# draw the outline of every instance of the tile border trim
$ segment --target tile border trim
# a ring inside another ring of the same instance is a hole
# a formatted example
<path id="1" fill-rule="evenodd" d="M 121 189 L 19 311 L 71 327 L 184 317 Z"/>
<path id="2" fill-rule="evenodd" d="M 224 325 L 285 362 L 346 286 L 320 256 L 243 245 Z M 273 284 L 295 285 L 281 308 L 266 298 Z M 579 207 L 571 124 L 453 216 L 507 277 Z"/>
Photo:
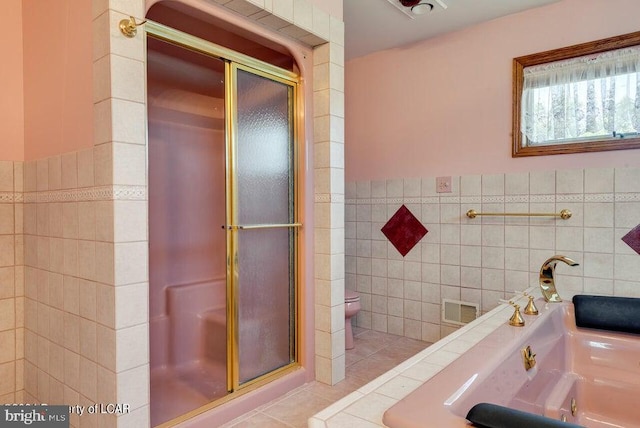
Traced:
<path id="1" fill-rule="evenodd" d="M 0 203 L 8 203 L 21 202 L 22 200 L 22 194 L 20 193 L 8 192 L 0 192 Z"/>
<path id="2" fill-rule="evenodd" d="M 18 193 L 13 193 L 13 200 L 8 202 L 40 203 L 61 202 L 81 202 L 119 200 L 136 201 L 147 201 L 147 190 L 146 186 L 123 185 L 115 185 L 113 186 L 101 186 L 76 189 Z M 3 194 L 0 194 L 0 202 L 4 202 Z"/>
<path id="3" fill-rule="evenodd" d="M 399 197 L 379 198 L 350 198 L 344 199 L 344 203 L 353 205 L 384 204 L 477 204 L 524 203 L 564 203 L 603 202 L 607 203 L 616 202 L 640 202 L 640 193 L 608 193 L 606 194 L 569 194 L 547 195 L 521 195 L 499 196 L 449 196 L 409 197 L 405 198 Z M 334 202 L 327 197 L 326 200 L 322 200 L 324 195 L 316 195 L 316 202 Z"/>
<path id="4" fill-rule="evenodd" d="M 314 202 L 317 203 L 332 203 L 330 202 L 339 203 L 344 203 L 346 202 L 345 198 L 343 194 L 315 194 L 314 197 Z"/>

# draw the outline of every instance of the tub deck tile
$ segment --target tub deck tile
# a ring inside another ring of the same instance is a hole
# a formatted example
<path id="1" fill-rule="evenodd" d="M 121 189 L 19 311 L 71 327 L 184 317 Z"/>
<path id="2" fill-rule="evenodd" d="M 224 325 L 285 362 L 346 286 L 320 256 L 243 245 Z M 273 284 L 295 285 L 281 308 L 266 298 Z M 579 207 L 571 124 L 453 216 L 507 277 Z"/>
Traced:
<path id="1" fill-rule="evenodd" d="M 420 386 L 423 382 L 401 375 L 394 377 L 376 390 L 376 392 L 398 400 L 402 399 Z"/>
<path id="2" fill-rule="evenodd" d="M 498 307 L 421 351 L 401 364 L 392 368 L 366 385 L 320 412 L 309 419 L 309 428 L 358 428 L 385 427 L 382 418 L 386 410 L 431 378 L 474 346 L 497 328 L 507 322 L 513 309 L 508 303 L 501 303 Z M 527 300 L 525 296 L 512 299 L 523 307 Z"/>
<path id="3" fill-rule="evenodd" d="M 383 426 L 382 419 L 384 412 L 399 401 L 399 400 L 386 396 L 376 392 L 373 392 L 364 397 L 361 398 L 345 409 L 345 412 L 352 415 Z"/>

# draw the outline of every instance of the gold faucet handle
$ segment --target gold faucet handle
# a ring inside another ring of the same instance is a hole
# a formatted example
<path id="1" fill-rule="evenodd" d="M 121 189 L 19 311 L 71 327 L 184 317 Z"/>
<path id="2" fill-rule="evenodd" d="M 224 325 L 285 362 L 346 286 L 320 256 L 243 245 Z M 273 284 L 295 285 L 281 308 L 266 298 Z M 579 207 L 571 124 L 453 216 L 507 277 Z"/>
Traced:
<path id="1" fill-rule="evenodd" d="M 537 315 L 540 313 L 539 312 L 534 302 L 534 300 L 533 296 L 528 296 L 528 302 L 524 310 L 524 313 L 528 315 Z"/>
<path id="2" fill-rule="evenodd" d="M 521 350 L 523 358 L 524 366 L 527 371 L 533 368 L 536 364 L 536 359 L 535 361 L 536 354 L 533 353 L 530 346 L 525 347 Z"/>
<path id="3" fill-rule="evenodd" d="M 520 306 L 516 304 L 514 304 L 514 309 L 515 307 L 514 313 L 509 320 L 509 324 L 512 326 L 521 327 L 525 325 L 525 322 L 520 312 Z"/>

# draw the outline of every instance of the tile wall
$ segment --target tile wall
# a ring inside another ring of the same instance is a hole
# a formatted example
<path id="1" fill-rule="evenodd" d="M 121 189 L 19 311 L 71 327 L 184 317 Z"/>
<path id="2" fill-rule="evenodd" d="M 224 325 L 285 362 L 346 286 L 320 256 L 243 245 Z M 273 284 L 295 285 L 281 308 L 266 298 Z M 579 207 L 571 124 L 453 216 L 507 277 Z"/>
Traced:
<path id="1" fill-rule="evenodd" d="M 620 239 L 640 224 L 640 168 L 601 168 L 507 174 L 475 175 L 452 177 L 452 193 L 437 193 L 435 177 L 350 182 L 346 184 L 345 225 L 345 251 L 346 287 L 360 293 L 362 309 L 356 320 L 358 326 L 433 342 L 459 328 L 441 321 L 441 303 L 444 298 L 476 303 L 483 314 L 495 307 L 498 301 L 537 283 L 540 266 L 548 258 L 556 254 L 563 254 L 577 261 L 581 266 L 570 267 L 559 264 L 557 268 L 557 286 L 561 297 L 568 298 L 577 293 L 585 293 L 640 297 L 640 255 Z M 429 233 L 403 258 L 381 232 L 381 228 L 403 204 L 424 224 Z M 557 212 L 565 208 L 571 210 L 574 216 L 567 220 L 545 217 L 478 217 L 471 219 L 464 214 L 471 209 L 481 212 Z"/>
<path id="2" fill-rule="evenodd" d="M 24 343 L 24 260 L 23 213 L 22 195 L 23 185 L 23 162 L 0 161 L 0 403 L 14 403 L 19 402 L 23 399 Z"/>
<path id="3" fill-rule="evenodd" d="M 105 149 L 98 147 L 24 163 L 24 359 L 24 401 L 54 404 L 73 403 L 86 407 L 95 403 L 130 403 L 133 411 L 148 403 L 148 342 L 147 305 L 132 305 L 133 301 L 146 299 L 146 226 L 146 204 L 144 187 L 106 185 L 104 177 L 112 177 L 111 164 L 104 161 Z M 116 415 L 86 415 L 82 415 L 82 425 L 97 426 L 99 417 L 101 426 L 115 426 Z M 71 426 L 79 426 L 78 414 L 71 413 Z M 144 390 L 131 386 L 132 382 L 142 384 Z M 126 263 L 117 263 L 119 259 L 127 259 Z"/>
<path id="4" fill-rule="evenodd" d="M 314 83 L 313 87 L 314 107 L 314 198 L 315 204 L 314 217 L 315 308 L 315 379 L 326 384 L 335 384 L 344 379 L 346 365 L 344 317 L 344 259 L 344 190 L 344 37 L 343 26 L 340 22 L 338 35 L 331 37 L 332 42 L 321 45 L 314 50 Z"/>

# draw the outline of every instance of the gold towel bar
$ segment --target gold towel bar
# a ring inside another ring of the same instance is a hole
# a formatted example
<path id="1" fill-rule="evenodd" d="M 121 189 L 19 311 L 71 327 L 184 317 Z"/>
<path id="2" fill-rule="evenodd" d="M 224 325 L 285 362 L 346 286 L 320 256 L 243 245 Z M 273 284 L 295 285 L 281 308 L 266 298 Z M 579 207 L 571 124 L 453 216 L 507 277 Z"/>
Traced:
<path id="1" fill-rule="evenodd" d="M 571 218 L 572 214 L 570 210 L 566 209 L 561 210 L 560 213 L 479 213 L 472 209 L 466 213 L 467 217 L 471 218 L 475 218 L 477 216 L 523 216 L 546 217 L 559 217 L 564 220 Z"/>

